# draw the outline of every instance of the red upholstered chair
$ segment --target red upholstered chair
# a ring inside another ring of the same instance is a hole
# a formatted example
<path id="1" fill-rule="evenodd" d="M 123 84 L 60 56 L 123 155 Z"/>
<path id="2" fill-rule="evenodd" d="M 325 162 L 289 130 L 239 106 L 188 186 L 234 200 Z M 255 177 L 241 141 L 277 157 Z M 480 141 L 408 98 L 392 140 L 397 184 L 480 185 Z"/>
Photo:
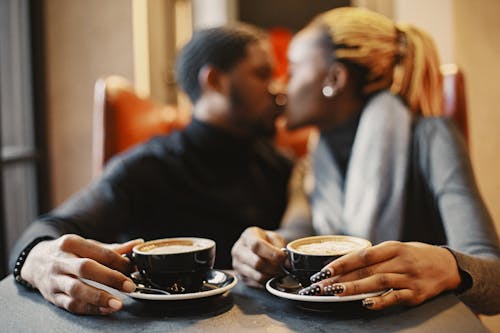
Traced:
<path id="1" fill-rule="evenodd" d="M 467 110 L 465 86 L 463 74 L 456 64 L 446 64 L 441 66 L 441 70 L 443 77 L 443 114 L 452 119 L 463 134 L 468 143 L 468 127 Z"/>
<path id="2" fill-rule="evenodd" d="M 93 139 L 93 176 L 99 175 L 104 164 L 114 155 L 125 150 L 138 143 L 143 142 L 156 135 L 166 134 L 173 130 L 182 128 L 187 125 L 190 120 L 190 115 L 188 111 L 182 110 L 172 105 L 165 105 L 155 102 L 148 98 L 139 96 L 134 90 L 129 81 L 122 77 L 116 76 L 110 76 L 105 78 L 101 78 L 96 81 L 94 90 Z"/>
<path id="3" fill-rule="evenodd" d="M 287 156 L 292 159 L 296 159 L 302 157 L 307 153 L 308 149 L 308 142 L 311 135 L 315 130 L 314 127 L 306 127 L 294 130 L 288 130 L 286 127 L 286 123 L 283 118 L 279 118 L 276 123 L 276 135 L 274 141 L 277 148 L 283 153 Z"/>

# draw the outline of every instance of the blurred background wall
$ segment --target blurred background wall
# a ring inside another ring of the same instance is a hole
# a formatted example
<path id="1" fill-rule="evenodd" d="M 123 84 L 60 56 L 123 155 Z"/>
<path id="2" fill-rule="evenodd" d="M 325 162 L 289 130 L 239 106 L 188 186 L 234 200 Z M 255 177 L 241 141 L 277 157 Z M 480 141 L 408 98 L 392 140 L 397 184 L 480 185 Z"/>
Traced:
<path id="1" fill-rule="evenodd" d="M 50 158 L 50 175 L 52 191 L 52 204 L 56 205 L 80 188 L 89 183 L 91 175 L 91 145 L 93 94 L 93 83 L 98 77 L 114 73 L 130 78 L 134 77 L 133 13 L 131 0 L 110 0 L 104 1 L 96 0 L 80 1 L 50 0 L 45 2 L 46 79 L 48 135 L 48 143 Z"/>

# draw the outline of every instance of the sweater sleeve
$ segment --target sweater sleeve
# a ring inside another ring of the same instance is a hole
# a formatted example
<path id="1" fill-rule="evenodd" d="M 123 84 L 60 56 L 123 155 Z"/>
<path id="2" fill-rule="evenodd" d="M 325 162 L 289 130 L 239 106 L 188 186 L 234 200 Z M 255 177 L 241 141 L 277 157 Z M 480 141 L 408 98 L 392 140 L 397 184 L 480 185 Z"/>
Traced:
<path id="1" fill-rule="evenodd" d="M 65 234 L 77 234 L 83 237 L 106 242 L 117 241 L 116 237 L 125 226 L 130 223 L 130 196 L 126 193 L 134 193 L 129 190 L 125 191 L 125 187 L 133 186 L 123 161 L 115 158 L 106 169 L 101 178 L 89 186 L 75 194 L 60 206 L 49 213 L 41 216 L 26 229 L 14 246 L 9 257 L 9 268 L 12 269 L 20 252 L 37 237 L 49 236 L 55 239 Z"/>
<path id="2" fill-rule="evenodd" d="M 500 312 L 499 283 L 498 277 L 500 276 L 500 264 L 498 259 L 481 258 L 477 256 L 473 256 L 462 252 L 451 250 L 457 262 L 459 268 L 470 276 L 472 280 L 472 288 L 465 290 L 457 296 L 475 312 L 489 315 L 493 315 Z"/>
<path id="3" fill-rule="evenodd" d="M 498 237 L 492 220 L 478 190 L 465 144 L 459 132 L 449 120 L 441 118 L 428 118 L 422 120 L 416 131 L 423 150 L 422 154 L 421 167 L 433 193 L 442 219 L 447 239 L 447 244 L 454 254 L 460 269 L 468 273 L 472 279 L 472 287 L 458 296 L 475 312 L 491 314 L 500 312 L 500 284 L 497 279 L 500 274 L 500 251 Z"/>
<path id="4" fill-rule="evenodd" d="M 302 237 L 310 236 L 314 234 L 313 228 L 311 222 L 311 215 L 310 206 L 307 194 L 306 185 L 308 177 L 310 177 L 310 162 L 308 157 L 306 157 L 297 161 L 294 167 L 289 181 L 288 190 L 288 202 L 287 207 L 282 219 L 280 229 L 277 231 L 284 237 L 287 242 Z"/>

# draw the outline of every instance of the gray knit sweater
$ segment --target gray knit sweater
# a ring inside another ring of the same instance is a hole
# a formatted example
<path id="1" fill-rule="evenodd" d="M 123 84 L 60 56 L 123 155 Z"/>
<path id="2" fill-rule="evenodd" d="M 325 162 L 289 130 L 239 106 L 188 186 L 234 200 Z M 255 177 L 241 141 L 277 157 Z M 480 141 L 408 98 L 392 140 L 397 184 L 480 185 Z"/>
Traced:
<path id="1" fill-rule="evenodd" d="M 449 120 L 442 118 L 419 118 L 414 121 L 411 155 L 409 159 L 409 168 L 406 192 L 407 197 L 403 224 L 404 228 L 400 241 L 420 241 L 437 245 L 444 245 L 452 251 L 460 269 L 468 274 L 472 283 L 466 290 L 458 293 L 458 297 L 476 313 L 493 314 L 500 312 L 500 250 L 498 237 L 492 221 L 478 190 L 465 144 L 460 134 Z M 308 159 L 297 165 L 290 185 L 292 196 L 290 207 L 284 219 L 280 230 L 286 239 L 292 239 L 316 233 L 311 224 L 310 208 L 308 204 L 309 199 L 303 186 L 309 174 Z"/>

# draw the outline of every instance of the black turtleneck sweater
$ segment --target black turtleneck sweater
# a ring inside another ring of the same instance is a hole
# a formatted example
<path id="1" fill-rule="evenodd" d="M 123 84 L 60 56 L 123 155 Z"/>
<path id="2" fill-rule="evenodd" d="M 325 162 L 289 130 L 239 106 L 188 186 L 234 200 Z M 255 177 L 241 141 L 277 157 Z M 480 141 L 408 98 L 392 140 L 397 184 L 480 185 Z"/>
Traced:
<path id="1" fill-rule="evenodd" d="M 287 186 L 291 165 L 266 142 L 243 140 L 201 122 L 194 120 L 185 130 L 156 138 L 134 149 L 116 157 L 109 163 L 101 178 L 87 189 L 83 190 L 51 213 L 42 217 L 27 229 L 12 251 L 10 263 L 14 262 L 21 250 L 36 237 L 49 235 L 55 238 L 67 233 L 75 233 L 84 237 L 105 242 L 115 242 L 141 237 L 147 240 L 166 237 L 191 236 L 210 238 L 216 241 L 217 250 L 216 267 L 231 268 L 231 247 L 246 227 L 255 225 L 267 229 L 277 229 L 287 201 Z"/>

